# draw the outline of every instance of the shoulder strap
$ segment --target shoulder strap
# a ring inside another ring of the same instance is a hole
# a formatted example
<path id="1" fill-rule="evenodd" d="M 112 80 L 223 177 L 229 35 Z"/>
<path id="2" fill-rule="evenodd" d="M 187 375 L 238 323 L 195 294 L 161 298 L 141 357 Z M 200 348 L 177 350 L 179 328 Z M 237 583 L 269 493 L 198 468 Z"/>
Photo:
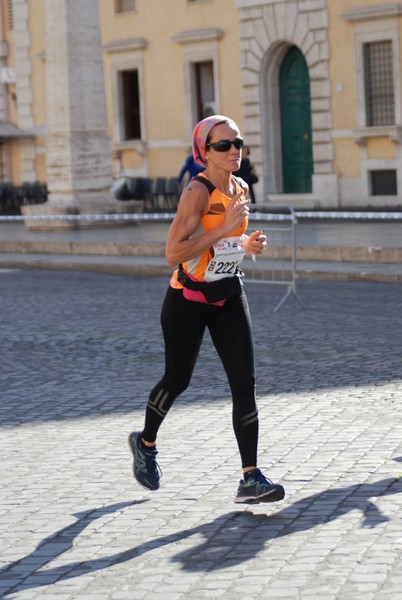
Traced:
<path id="1" fill-rule="evenodd" d="M 245 181 L 240 177 L 236 176 L 232 174 L 232 177 L 239 186 L 244 190 L 246 189 L 245 186 Z"/>
<path id="2" fill-rule="evenodd" d="M 207 188 L 209 192 L 210 196 L 216 188 L 212 183 L 210 180 L 203 176 L 195 176 L 190 180 L 193 181 L 198 181 L 204 184 Z M 243 179 L 234 175 L 232 175 L 232 177 L 239 186 L 243 189 L 245 189 L 245 183 Z"/>
<path id="3" fill-rule="evenodd" d="M 209 192 L 210 196 L 216 188 L 212 183 L 212 182 L 205 177 L 204 176 L 200 176 L 196 175 L 198 176 L 194 176 L 191 181 L 198 181 L 204 184 L 207 188 Z"/>

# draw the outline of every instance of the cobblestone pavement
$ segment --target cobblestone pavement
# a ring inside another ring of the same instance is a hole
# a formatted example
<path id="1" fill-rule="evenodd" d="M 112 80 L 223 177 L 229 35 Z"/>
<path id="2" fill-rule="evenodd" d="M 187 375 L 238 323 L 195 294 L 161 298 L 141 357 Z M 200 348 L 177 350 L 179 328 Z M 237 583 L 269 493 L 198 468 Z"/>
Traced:
<path id="1" fill-rule="evenodd" d="M 7 599 L 192 600 L 213 599 L 390 600 L 402 598 L 402 378 L 401 285 L 360 282 L 302 281 L 298 288 L 305 310 L 291 297 L 273 314 L 283 291 L 271 286 L 247 285 L 255 335 L 260 431 L 260 465 L 272 479 L 282 481 L 288 493 L 284 501 L 275 505 L 243 506 L 232 503 L 240 476 L 238 455 L 231 427 L 231 405 L 226 381 L 207 337 L 189 389 L 177 401 L 162 428 L 159 440 L 159 459 L 163 472 L 161 490 L 151 493 L 139 487 L 132 478 L 127 433 L 142 426 L 147 394 L 163 370 L 163 353 L 158 314 L 168 279 L 129 277 L 89 273 L 0 269 L 1 329 L 1 381 L 0 596 Z"/>

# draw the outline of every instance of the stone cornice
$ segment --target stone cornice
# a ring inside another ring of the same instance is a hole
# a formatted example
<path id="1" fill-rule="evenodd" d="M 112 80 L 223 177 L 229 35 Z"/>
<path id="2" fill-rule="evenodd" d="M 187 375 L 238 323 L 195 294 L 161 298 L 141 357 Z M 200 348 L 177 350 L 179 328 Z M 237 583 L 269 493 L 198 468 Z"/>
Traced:
<path id="1" fill-rule="evenodd" d="M 30 131 L 25 131 L 17 126 L 7 121 L 0 120 L 0 139 L 14 138 L 33 137 L 36 135 Z"/>
<path id="2" fill-rule="evenodd" d="M 235 0 L 235 4 L 236 8 L 242 9 L 245 8 L 253 8 L 257 6 L 263 6 L 269 4 L 273 4 L 278 0 Z"/>
<path id="3" fill-rule="evenodd" d="M 344 20 L 353 22 L 384 18 L 385 17 L 397 17 L 402 16 L 402 3 L 388 3 L 390 4 L 377 5 L 347 10 L 340 15 Z"/>
<path id="4" fill-rule="evenodd" d="M 147 47 L 148 41 L 144 38 L 131 38 L 123 40 L 115 40 L 107 43 L 102 46 L 104 51 L 109 53 L 120 52 L 128 50 L 141 50 Z"/>
<path id="5" fill-rule="evenodd" d="M 402 127 L 399 125 L 395 125 L 393 126 L 362 127 L 353 129 L 353 138 L 356 143 L 360 145 L 365 145 L 370 138 L 388 137 L 392 141 L 397 144 L 402 144 Z"/>
<path id="6" fill-rule="evenodd" d="M 195 30 L 181 32 L 173 35 L 171 39 L 176 42 L 180 44 L 184 44 L 200 42 L 205 41 L 214 41 L 218 40 L 222 38 L 224 34 L 223 30 L 219 28 L 211 28 L 207 29 Z"/>

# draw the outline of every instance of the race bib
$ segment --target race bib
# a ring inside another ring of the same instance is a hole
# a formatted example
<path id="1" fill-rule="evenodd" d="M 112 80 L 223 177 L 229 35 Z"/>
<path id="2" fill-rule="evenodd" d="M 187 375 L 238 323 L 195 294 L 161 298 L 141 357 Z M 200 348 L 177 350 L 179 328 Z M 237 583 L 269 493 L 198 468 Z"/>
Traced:
<path id="1" fill-rule="evenodd" d="M 204 279 L 206 281 L 215 281 L 235 274 L 238 266 L 244 257 L 245 251 L 243 247 L 243 241 L 242 236 L 236 236 L 234 237 L 224 238 L 220 240 L 213 246 L 214 254 L 213 258 L 209 262 L 205 272 Z"/>

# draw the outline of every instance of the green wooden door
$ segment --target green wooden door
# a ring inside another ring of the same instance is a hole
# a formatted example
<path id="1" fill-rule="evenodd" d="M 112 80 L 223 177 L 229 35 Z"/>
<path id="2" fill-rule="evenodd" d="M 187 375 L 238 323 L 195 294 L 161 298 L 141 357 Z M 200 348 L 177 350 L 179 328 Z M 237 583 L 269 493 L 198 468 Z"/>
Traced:
<path id="1" fill-rule="evenodd" d="M 283 171 L 283 193 L 308 193 L 312 191 L 313 158 L 312 151 L 312 139 L 309 74 L 307 65 L 303 55 L 297 47 L 292 47 L 285 56 L 280 71 L 280 97 Z"/>

